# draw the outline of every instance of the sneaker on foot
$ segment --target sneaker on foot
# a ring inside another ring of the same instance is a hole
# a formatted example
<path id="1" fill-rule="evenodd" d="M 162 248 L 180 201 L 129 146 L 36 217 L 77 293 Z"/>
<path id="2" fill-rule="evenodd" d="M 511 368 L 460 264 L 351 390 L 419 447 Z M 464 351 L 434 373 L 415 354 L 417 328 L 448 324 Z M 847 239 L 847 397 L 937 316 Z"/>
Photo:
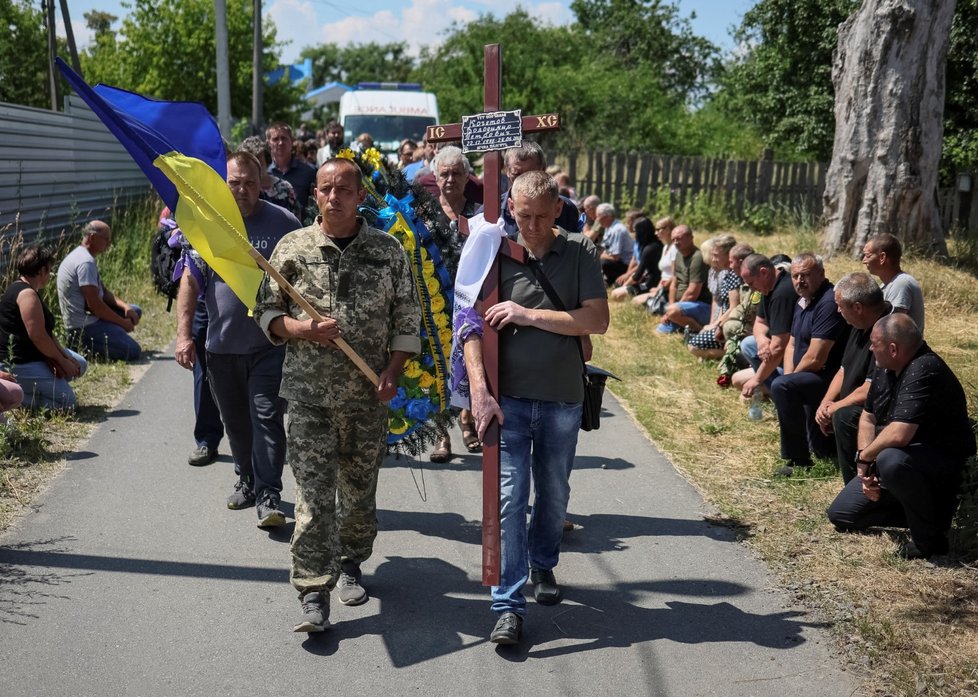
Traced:
<path id="1" fill-rule="evenodd" d="M 302 611 L 300 621 L 294 628 L 294 632 L 303 632 L 308 633 L 324 631 L 329 625 L 329 611 L 328 596 L 318 590 L 304 594 L 300 600 Z"/>
<path id="2" fill-rule="evenodd" d="M 284 525 L 286 521 L 284 514 L 279 510 L 280 502 L 279 496 L 273 492 L 266 492 L 257 503 L 258 528 L 269 528 Z"/>
<path id="3" fill-rule="evenodd" d="M 193 450 L 188 458 L 188 464 L 192 466 L 204 466 L 212 463 L 216 460 L 218 453 L 217 448 L 211 448 L 205 445 L 200 445 Z"/>
<path id="4" fill-rule="evenodd" d="M 523 621 L 523 618 L 513 612 L 504 612 L 497 621 L 489 637 L 490 642 L 501 645 L 513 645 L 518 643 L 520 639 Z"/>
<path id="5" fill-rule="evenodd" d="M 232 493 L 227 500 L 227 506 L 229 509 L 236 510 L 247 508 L 255 504 L 255 495 L 249 483 L 243 480 L 238 480 L 235 485 Z"/>
<path id="6" fill-rule="evenodd" d="M 554 605 L 560 602 L 561 598 L 561 592 L 559 587 L 551 570 L 531 569 L 530 574 L 530 581 L 533 586 L 534 597 L 537 603 L 543 605 Z"/>
<path id="7" fill-rule="evenodd" d="M 341 565 L 341 570 L 337 582 L 337 597 L 342 604 L 350 606 L 360 605 L 366 602 L 368 598 L 367 592 L 360 583 L 361 579 L 361 572 L 359 564 L 351 561 L 344 561 Z"/>

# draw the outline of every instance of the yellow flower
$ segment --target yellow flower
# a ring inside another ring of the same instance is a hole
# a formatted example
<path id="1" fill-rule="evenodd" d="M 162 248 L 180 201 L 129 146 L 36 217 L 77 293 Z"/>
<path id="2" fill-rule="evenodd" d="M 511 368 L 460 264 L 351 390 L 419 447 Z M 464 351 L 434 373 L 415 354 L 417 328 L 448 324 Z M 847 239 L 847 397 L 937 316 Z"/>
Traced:
<path id="1" fill-rule="evenodd" d="M 439 311 L 435 311 L 434 318 L 435 324 L 438 329 L 443 329 L 448 328 L 449 322 L 447 314 Z M 440 300 L 442 296 L 438 296 Z M 442 303 L 444 302 L 442 299 Z"/>
<path id="2" fill-rule="evenodd" d="M 452 346 L 452 341 L 453 335 L 451 330 L 443 329 L 438 332 L 439 339 L 442 345 L 446 348 Z"/>
<path id="3" fill-rule="evenodd" d="M 375 170 L 380 168 L 382 159 L 381 153 L 375 148 L 368 148 L 363 154 L 364 159 L 371 164 L 371 165 Z"/>
<path id="4" fill-rule="evenodd" d="M 428 290 L 431 295 L 434 296 L 439 293 L 440 285 L 439 280 L 435 277 L 426 277 L 425 282 Z"/>
<path id="5" fill-rule="evenodd" d="M 348 148 L 343 148 L 337 155 L 337 157 L 342 158 L 353 160 L 356 158 L 352 150 Z"/>
<path id="6" fill-rule="evenodd" d="M 423 373 L 419 379 L 419 387 L 424 388 L 422 389 L 428 388 L 434 384 L 435 380 L 429 373 Z"/>
<path id="7" fill-rule="evenodd" d="M 445 309 L 445 303 L 444 299 L 442 295 L 436 291 L 436 293 L 432 295 L 431 302 L 431 308 L 434 313 L 442 313 Z"/>
<path id="8" fill-rule="evenodd" d="M 413 235 L 405 234 L 400 240 L 405 250 L 409 252 L 413 252 L 415 248 L 415 241 Z"/>
<path id="9" fill-rule="evenodd" d="M 403 372 L 405 376 L 410 379 L 416 379 L 422 375 L 422 371 L 420 366 L 417 361 L 411 360 L 405 364 Z"/>
<path id="10" fill-rule="evenodd" d="M 408 427 L 407 422 L 400 420 L 389 419 L 389 432 L 395 434 L 402 434 L 406 432 Z"/>
<path id="11" fill-rule="evenodd" d="M 425 277 L 426 278 L 432 277 L 434 275 L 435 269 L 433 261 L 427 256 L 426 252 L 422 247 L 422 270 Z"/>

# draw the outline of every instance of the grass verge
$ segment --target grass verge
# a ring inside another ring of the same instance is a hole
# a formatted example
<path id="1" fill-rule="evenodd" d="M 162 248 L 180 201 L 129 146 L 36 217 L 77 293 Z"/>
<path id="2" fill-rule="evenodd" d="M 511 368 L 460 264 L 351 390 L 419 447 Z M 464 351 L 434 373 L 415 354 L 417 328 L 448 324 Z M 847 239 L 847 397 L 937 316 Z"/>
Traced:
<path id="1" fill-rule="evenodd" d="M 143 307 L 144 317 L 132 335 L 144 348 L 144 358 L 136 364 L 92 362 L 86 375 L 73 382 L 80 407 L 75 414 L 45 412 L 33 413 L 18 409 L 8 413 L 8 423 L 0 427 L 0 532 L 27 508 L 51 478 L 64 469 L 67 455 L 76 450 L 130 387 L 136 376 L 148 366 L 153 353 L 161 351 L 172 341 L 175 317 L 165 311 L 165 300 L 152 289 L 149 270 L 150 245 L 158 211 L 153 199 L 108 216 L 113 229 L 113 246 L 99 258 L 100 273 L 106 286 L 118 296 Z M 0 255 L 6 262 L 5 289 L 15 274 L 16 258 L 25 243 L 22 237 L 14 235 L 5 240 Z M 80 234 L 68 234 L 53 245 L 57 248 L 56 259 L 60 259 L 80 241 Z M 43 291 L 44 301 L 60 321 L 55 279 Z"/>
<path id="2" fill-rule="evenodd" d="M 906 562 L 895 555 L 901 531 L 879 535 L 844 535 L 835 532 L 823 513 L 843 484 L 832 462 L 819 462 L 807 476 L 780 481 L 772 477 L 778 463 L 778 423 L 772 404 L 764 404 L 765 418 L 758 423 L 746 419 L 746 408 L 734 391 L 717 388 L 714 362 L 699 363 L 674 336 L 656 336 L 654 320 L 643 309 L 619 305 L 612 308 L 611 330 L 595 340 L 595 362 L 623 378 L 611 387 L 658 446 L 777 574 L 783 585 L 801 601 L 820 610 L 831 621 L 841 650 L 854 665 L 865 667 L 865 694 L 965 696 L 978 693 L 978 598 L 976 502 L 970 498 L 962 504 L 952 541 L 953 553 L 948 563 Z M 978 403 L 978 367 L 974 327 L 978 318 L 978 281 L 966 271 L 924 260 L 906 259 L 904 267 L 921 281 L 927 301 L 927 341 L 953 368 L 967 391 L 972 417 Z M 818 247 L 812 233 L 787 233 L 769 236 L 736 235 L 763 253 L 794 253 Z M 863 267 L 849 258 L 827 260 L 828 277 L 833 280 Z"/>

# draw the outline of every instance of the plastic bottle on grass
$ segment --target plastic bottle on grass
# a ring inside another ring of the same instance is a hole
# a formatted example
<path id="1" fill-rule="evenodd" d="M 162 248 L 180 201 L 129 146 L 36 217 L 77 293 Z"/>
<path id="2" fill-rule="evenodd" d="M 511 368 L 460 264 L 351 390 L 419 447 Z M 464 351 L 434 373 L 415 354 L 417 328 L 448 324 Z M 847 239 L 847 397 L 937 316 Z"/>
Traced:
<path id="1" fill-rule="evenodd" d="M 759 391 L 755 391 L 752 396 L 749 408 L 747 414 L 749 420 L 755 421 L 759 421 L 763 419 L 763 412 L 761 406 L 762 397 Z"/>

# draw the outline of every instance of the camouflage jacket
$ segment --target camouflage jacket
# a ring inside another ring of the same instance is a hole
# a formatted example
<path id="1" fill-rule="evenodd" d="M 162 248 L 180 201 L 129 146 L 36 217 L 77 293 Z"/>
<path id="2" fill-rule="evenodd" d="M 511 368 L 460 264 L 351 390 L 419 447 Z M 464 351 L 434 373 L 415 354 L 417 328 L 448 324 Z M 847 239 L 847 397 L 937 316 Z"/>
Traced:
<path id="1" fill-rule="evenodd" d="M 398 240 L 361 222 L 358 236 L 343 251 L 324 235 L 318 222 L 284 235 L 268 260 L 323 316 L 334 317 L 343 333 L 342 337 L 377 374 L 387 367 L 391 351 L 420 352 L 420 309 L 407 257 Z M 341 351 L 303 340 L 292 340 L 288 345 L 280 394 L 285 398 L 325 407 L 348 407 L 366 402 L 376 403 L 372 384 Z M 300 320 L 309 320 L 308 316 L 267 274 L 258 293 L 254 317 L 271 342 L 278 345 L 286 341 L 270 332 L 269 325 L 275 318 L 286 314 Z"/>

